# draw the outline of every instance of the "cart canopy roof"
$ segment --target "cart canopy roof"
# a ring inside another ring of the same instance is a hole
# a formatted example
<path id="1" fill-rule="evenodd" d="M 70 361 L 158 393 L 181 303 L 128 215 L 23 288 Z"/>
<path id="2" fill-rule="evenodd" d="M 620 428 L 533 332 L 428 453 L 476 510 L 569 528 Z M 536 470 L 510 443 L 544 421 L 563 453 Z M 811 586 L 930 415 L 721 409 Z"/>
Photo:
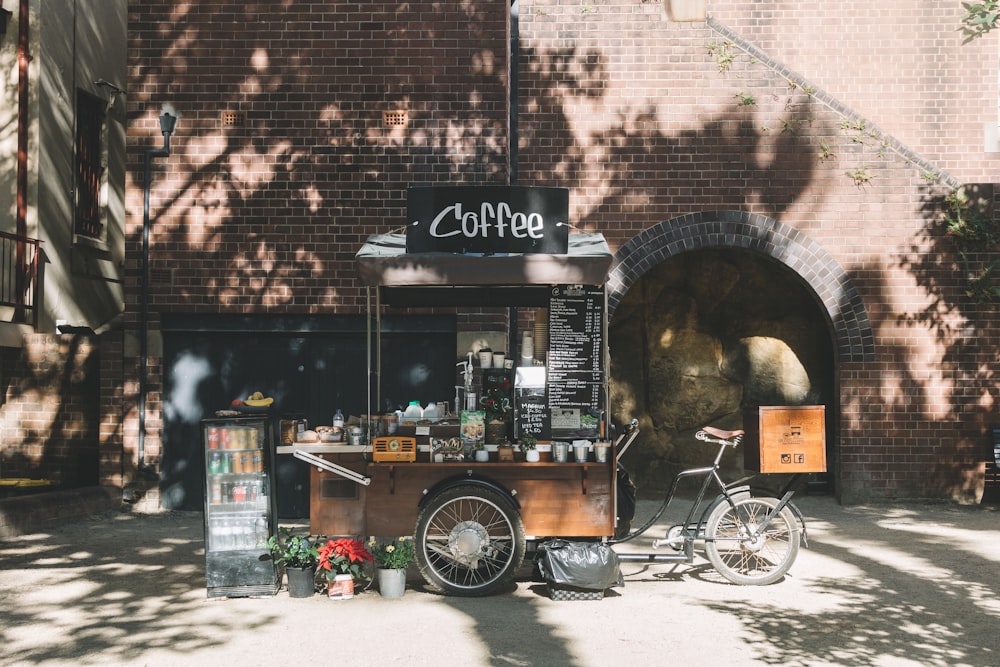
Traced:
<path id="1" fill-rule="evenodd" d="M 393 287 L 544 286 L 562 284 L 603 285 L 612 264 L 612 255 L 604 236 L 598 233 L 569 234 L 568 253 L 564 255 L 546 254 L 508 254 L 406 253 L 406 234 L 371 235 L 355 256 L 362 281 L 369 286 Z"/>

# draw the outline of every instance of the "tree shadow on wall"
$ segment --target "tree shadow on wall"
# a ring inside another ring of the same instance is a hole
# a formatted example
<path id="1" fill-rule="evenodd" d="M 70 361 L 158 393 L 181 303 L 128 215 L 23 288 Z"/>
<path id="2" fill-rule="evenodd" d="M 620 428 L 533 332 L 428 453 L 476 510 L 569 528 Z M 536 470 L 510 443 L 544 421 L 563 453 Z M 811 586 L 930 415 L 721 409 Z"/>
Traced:
<path id="1" fill-rule="evenodd" d="M 1000 322 L 997 318 L 997 301 L 971 289 L 970 281 L 979 277 L 998 257 L 995 250 L 983 250 L 963 258 L 955 238 L 947 232 L 944 215 L 953 210 L 947 202 L 949 192 L 927 187 L 922 207 L 925 224 L 908 249 L 900 257 L 899 266 L 911 273 L 927 297 L 926 305 L 913 313 L 897 316 L 899 326 L 929 331 L 944 350 L 939 366 L 950 389 L 945 397 L 950 418 L 960 424 L 961 436 L 954 451 L 940 452 L 943 467 L 947 461 L 963 470 L 970 483 L 981 477 L 983 466 L 992 467 L 993 455 L 989 427 L 1000 423 L 995 407 L 1000 403 L 1000 371 L 996 362 L 1000 355 Z M 971 199 L 986 201 L 992 225 L 997 226 L 993 184 L 971 184 L 962 187 Z"/>

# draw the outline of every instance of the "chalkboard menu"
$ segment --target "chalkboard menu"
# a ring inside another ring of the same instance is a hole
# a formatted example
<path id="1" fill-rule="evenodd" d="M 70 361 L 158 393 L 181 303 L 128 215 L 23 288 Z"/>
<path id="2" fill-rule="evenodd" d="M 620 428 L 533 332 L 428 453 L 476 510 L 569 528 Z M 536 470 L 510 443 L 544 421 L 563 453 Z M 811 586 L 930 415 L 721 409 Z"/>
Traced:
<path id="1" fill-rule="evenodd" d="M 533 435 L 537 441 L 546 441 L 551 439 L 549 411 L 544 391 L 528 389 L 518 389 L 517 394 L 517 426 L 518 430 L 517 437 L 521 438 L 525 435 Z"/>
<path id="2" fill-rule="evenodd" d="M 579 408 L 585 411 L 603 405 L 604 354 L 604 293 L 602 288 L 573 285 L 563 285 L 553 288 L 549 303 L 549 326 L 547 362 L 547 381 L 548 403 L 551 408 Z"/>

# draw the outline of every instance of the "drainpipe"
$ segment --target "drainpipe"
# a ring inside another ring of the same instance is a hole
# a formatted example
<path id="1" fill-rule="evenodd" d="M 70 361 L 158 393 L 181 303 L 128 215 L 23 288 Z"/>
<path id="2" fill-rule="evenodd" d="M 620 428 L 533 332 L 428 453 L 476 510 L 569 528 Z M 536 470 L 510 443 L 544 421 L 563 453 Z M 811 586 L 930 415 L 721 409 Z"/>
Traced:
<path id="1" fill-rule="evenodd" d="M 177 118 L 171 113 L 169 105 L 164 105 L 163 112 L 159 118 L 161 133 L 163 137 L 163 147 L 158 149 L 149 149 L 145 150 L 144 173 L 144 202 L 142 244 L 142 255 L 140 359 L 139 416 L 138 467 L 139 473 L 156 480 L 157 475 L 154 467 L 147 465 L 145 455 L 147 376 L 148 350 L 148 305 L 149 259 L 150 201 L 152 159 L 170 156 L 170 138 L 174 130 Z"/>
<path id="2" fill-rule="evenodd" d="M 16 234 L 23 239 L 27 237 L 28 158 L 29 123 L 29 96 L 28 92 L 29 78 L 29 0 L 19 0 L 17 61 L 18 65 L 18 106 L 16 196 Z M 26 271 L 26 250 L 24 242 L 17 242 L 15 261 L 17 266 L 16 289 L 18 295 L 24 295 Z M 19 313 L 15 313 L 15 320 L 24 322 L 24 311 L 22 307 Z M 23 300 L 19 296 L 18 304 Z"/>
<path id="3" fill-rule="evenodd" d="M 518 92 L 519 82 L 518 70 L 519 66 L 519 0 L 511 0 L 509 24 L 510 30 L 508 88 L 509 139 L 508 150 L 508 185 L 516 185 L 518 177 L 517 169 L 518 155 L 518 110 L 519 96 Z M 518 359 L 517 346 L 518 342 L 517 319 L 517 309 L 509 306 L 507 316 L 508 324 L 507 329 L 508 333 L 507 350 L 508 358 Z"/>

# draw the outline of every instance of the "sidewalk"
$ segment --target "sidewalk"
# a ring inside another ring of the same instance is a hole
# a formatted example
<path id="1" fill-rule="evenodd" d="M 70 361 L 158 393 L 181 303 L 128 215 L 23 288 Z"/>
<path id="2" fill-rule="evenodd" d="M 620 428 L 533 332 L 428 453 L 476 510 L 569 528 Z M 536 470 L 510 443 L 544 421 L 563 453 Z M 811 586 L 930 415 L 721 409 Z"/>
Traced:
<path id="1" fill-rule="evenodd" d="M 0 543 L 0 665 L 234 665 L 423 665 L 598 666 L 670 664 L 691 665 L 1000 665 L 1000 509 L 935 504 L 912 504 L 842 507 L 826 496 L 806 496 L 797 501 L 808 521 L 809 542 L 784 580 L 768 587 L 737 587 L 724 582 L 700 556 L 692 565 L 624 563 L 625 585 L 601 601 L 556 602 L 545 597 L 545 586 L 525 576 L 509 594 L 473 599 L 450 598 L 427 592 L 412 571 L 405 598 L 389 601 L 368 590 L 349 601 L 289 598 L 284 591 L 269 599 L 208 600 L 205 595 L 202 520 L 200 513 L 128 514 L 107 513 L 44 533 Z M 656 507 L 641 502 L 636 525 Z"/>

